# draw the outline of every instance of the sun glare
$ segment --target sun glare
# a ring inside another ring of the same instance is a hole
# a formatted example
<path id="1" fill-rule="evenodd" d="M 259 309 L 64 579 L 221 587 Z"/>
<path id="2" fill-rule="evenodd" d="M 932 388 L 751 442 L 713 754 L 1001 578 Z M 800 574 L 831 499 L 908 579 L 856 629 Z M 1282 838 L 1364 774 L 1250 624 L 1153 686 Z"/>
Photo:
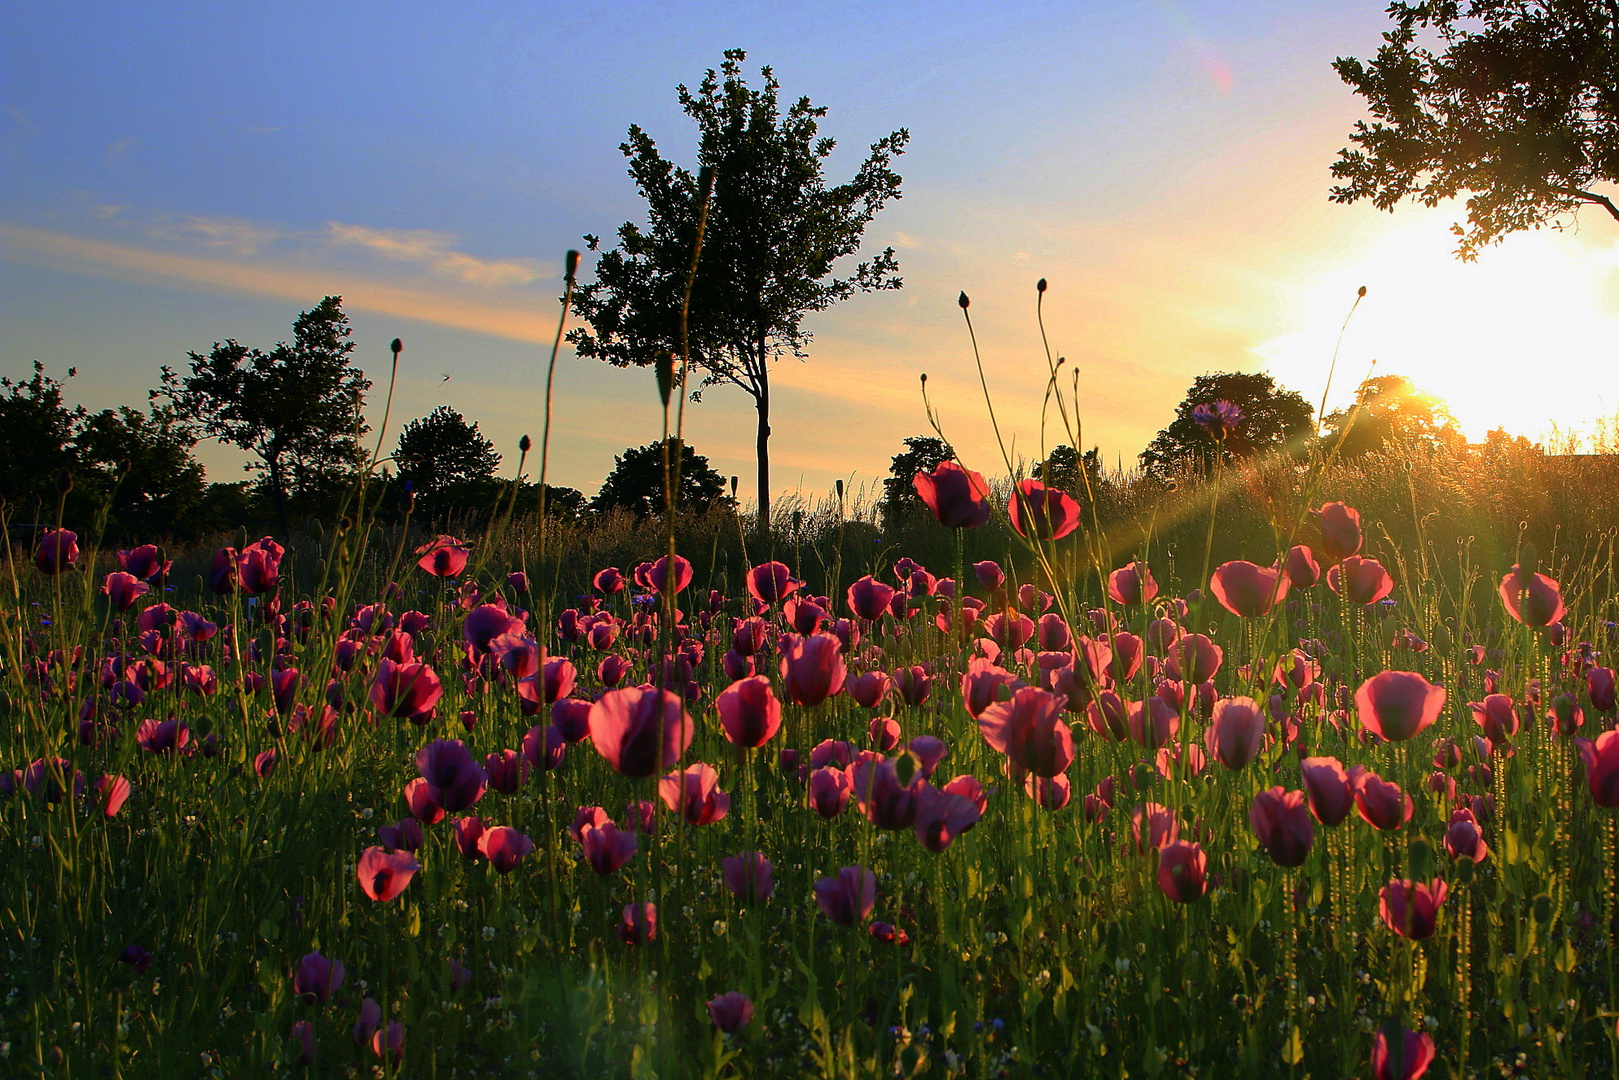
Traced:
<path id="1" fill-rule="evenodd" d="M 1356 386 L 1370 374 L 1406 376 L 1418 387 L 1442 399 L 1467 437 L 1477 442 L 1494 427 L 1540 439 L 1553 433 L 1585 435 L 1600 421 L 1611 421 L 1619 401 L 1614 379 L 1619 359 L 1619 238 L 1593 236 L 1611 228 L 1609 221 L 1588 220 L 1583 233 L 1546 231 L 1515 235 L 1469 264 L 1455 259 L 1447 218 L 1435 217 L 1392 230 L 1374 243 L 1300 275 L 1299 284 L 1286 289 L 1299 329 L 1263 343 L 1253 351 L 1265 368 L 1281 382 L 1319 406 L 1338 331 L 1360 285 L 1369 289 L 1345 334 L 1326 409 L 1351 404 Z"/>

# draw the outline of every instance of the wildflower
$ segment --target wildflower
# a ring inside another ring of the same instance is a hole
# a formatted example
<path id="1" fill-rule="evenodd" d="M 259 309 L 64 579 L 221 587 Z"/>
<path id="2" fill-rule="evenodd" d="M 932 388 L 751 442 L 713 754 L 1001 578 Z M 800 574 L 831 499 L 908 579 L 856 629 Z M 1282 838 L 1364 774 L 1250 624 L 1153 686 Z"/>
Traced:
<path id="1" fill-rule="evenodd" d="M 357 866 L 357 874 L 363 892 L 374 901 L 389 902 L 403 892 L 416 872 L 421 869 L 421 865 L 411 854 L 404 852 L 390 852 L 379 846 L 371 846 L 362 853 Z"/>
<path id="2" fill-rule="evenodd" d="M 1345 558 L 1337 565 L 1329 569 L 1326 576 L 1329 588 L 1338 593 L 1348 602 L 1364 606 L 1369 606 L 1385 599 L 1393 589 L 1394 583 L 1387 570 L 1377 560 L 1354 555 Z"/>
<path id="3" fill-rule="evenodd" d="M 691 742 L 695 730 L 680 697 L 669 691 L 647 686 L 609 691 L 589 708 L 589 727 L 592 744 L 613 769 L 625 777 L 644 778 L 674 766 Z"/>
<path id="4" fill-rule="evenodd" d="M 1435 1057 L 1435 1047 L 1432 1037 L 1425 1032 L 1419 1033 L 1406 1030 L 1403 1026 L 1391 1023 L 1378 1031 L 1374 1041 L 1371 1059 L 1374 1080 L 1417 1080 L 1424 1075 Z"/>
<path id="5" fill-rule="evenodd" d="M 1110 573 L 1106 583 L 1110 598 L 1116 603 L 1125 606 L 1150 603 L 1158 593 L 1159 589 L 1150 569 L 1146 563 L 1135 561 Z"/>
<path id="6" fill-rule="evenodd" d="M 711 999 L 707 1005 L 710 1016 L 716 1028 L 727 1035 L 734 1034 L 747 1026 L 753 1016 L 753 1006 L 751 1001 L 743 992 L 731 991 Z"/>
<path id="7" fill-rule="evenodd" d="M 1061 719 L 1064 700 L 1049 692 L 1032 687 L 1025 687 L 1016 691 L 1010 701 L 997 702 L 984 709 L 977 718 L 980 730 L 989 745 L 1029 772 L 1046 778 L 1064 772 L 1073 759 L 1072 736 L 1068 724 Z"/>
<path id="8" fill-rule="evenodd" d="M 65 529 L 52 529 L 44 534 L 34 556 L 35 567 L 43 574 L 55 576 L 73 568 L 80 555 L 76 533 Z"/>
<path id="9" fill-rule="evenodd" d="M 423 571 L 440 578 L 453 578 L 461 576 L 469 559 L 470 547 L 467 542 L 448 535 L 441 534 L 416 549 L 415 553 L 421 556 L 417 564 Z"/>
<path id="10" fill-rule="evenodd" d="M 1205 736 L 1208 749 L 1226 768 L 1234 771 L 1242 768 L 1255 759 L 1263 747 L 1265 738 L 1265 716 L 1260 706 L 1249 697 L 1221 698 L 1215 705 Z"/>
<path id="11" fill-rule="evenodd" d="M 1602 733 L 1595 740 L 1579 739 L 1575 741 L 1585 765 L 1587 782 L 1594 801 L 1600 806 L 1609 807 L 1619 806 L 1619 731 L 1611 730 Z"/>
<path id="12" fill-rule="evenodd" d="M 1559 583 L 1546 575 L 1527 571 L 1515 563 L 1511 572 L 1502 578 L 1499 588 L 1499 594 L 1508 613 L 1517 621 L 1531 627 L 1546 627 L 1559 622 L 1566 613 L 1566 607 L 1561 597 Z"/>
<path id="13" fill-rule="evenodd" d="M 1364 682 L 1355 693 L 1355 702 L 1360 723 L 1366 729 L 1387 740 L 1402 741 L 1411 738 L 1435 722 L 1444 706 L 1446 695 L 1444 688 L 1430 684 L 1420 673 L 1385 671 Z"/>
<path id="14" fill-rule="evenodd" d="M 727 888 L 743 904 L 758 904 L 768 899 L 773 891 L 773 866 L 763 854 L 756 852 L 746 852 L 738 855 L 725 857 L 721 862 L 723 879 Z"/>
<path id="15" fill-rule="evenodd" d="M 1359 512 L 1343 502 L 1330 502 L 1312 512 L 1322 540 L 1316 549 L 1329 561 L 1335 563 L 1356 554 L 1360 550 L 1363 540 Z"/>
<path id="16" fill-rule="evenodd" d="M 1186 904 L 1200 899 L 1207 893 L 1206 856 L 1199 844 L 1176 840 L 1160 848 L 1157 878 L 1161 891 L 1173 901 Z"/>
<path id="17" fill-rule="evenodd" d="M 769 741 L 778 731 L 781 725 L 782 705 L 774 696 L 769 678 L 760 674 L 734 682 L 717 696 L 715 703 L 724 736 L 732 743 L 742 747 L 755 748 Z"/>
<path id="18" fill-rule="evenodd" d="M 499 874 L 508 874 L 526 856 L 532 852 L 534 845 L 528 836 L 514 829 L 503 826 L 485 830 L 477 841 L 478 850 L 491 864 Z"/>
<path id="19" fill-rule="evenodd" d="M 1445 881 L 1436 878 L 1431 883 L 1418 883 L 1408 880 L 1392 880 L 1380 892 L 1380 915 L 1390 930 L 1411 940 L 1423 940 L 1433 935 L 1440 908 L 1448 892 Z"/>
<path id="20" fill-rule="evenodd" d="M 797 590 L 801 583 L 792 578 L 789 567 L 778 561 L 772 561 L 752 567 L 746 574 L 746 586 L 751 596 L 760 603 L 769 605 L 784 599 Z"/>
<path id="21" fill-rule="evenodd" d="M 792 634 L 786 635 L 781 650 L 781 673 L 787 695 L 795 704 L 813 706 L 821 704 L 828 698 L 843 692 L 847 671 L 842 655 L 842 644 L 836 636 L 825 632 L 818 632 L 803 636 Z"/>
<path id="22" fill-rule="evenodd" d="M 1027 537 L 1032 533 L 1039 540 L 1057 540 L 1067 536 L 1078 528 L 1080 521 L 1079 505 L 1071 495 L 1032 479 L 1027 479 L 1019 482 L 1009 502 L 1008 514 L 1014 529 L 1022 536 Z"/>
<path id="23" fill-rule="evenodd" d="M 684 771 L 671 773 L 661 778 L 658 784 L 659 795 L 670 810 L 681 815 L 691 825 L 709 824 L 723 819 L 728 813 L 730 806 L 730 796 L 717 788 L 718 773 L 710 766 L 700 762 L 687 767 Z"/>
<path id="24" fill-rule="evenodd" d="M 1279 785 L 1257 794 L 1251 808 L 1249 819 L 1252 830 L 1274 862 L 1279 866 L 1295 867 L 1302 865 L 1313 843 L 1314 827 L 1306 807 L 1306 797 L 1303 791 L 1287 791 Z"/>
<path id="25" fill-rule="evenodd" d="M 986 500 L 990 490 L 982 475 L 953 461 L 945 461 L 931 473 L 918 472 L 913 479 L 913 487 L 940 524 L 948 528 L 975 528 L 986 523 L 991 512 Z"/>
<path id="26" fill-rule="evenodd" d="M 307 1004 L 324 1004 L 343 982 L 345 977 L 345 968 L 341 961 L 328 959 L 317 950 L 302 957 L 293 976 L 293 992 Z"/>
<path id="27" fill-rule="evenodd" d="M 868 918 L 875 904 L 876 892 L 876 878 L 874 872 L 857 865 L 843 867 L 836 876 L 819 878 L 814 884 L 816 899 L 823 913 L 836 924 L 848 927 L 856 925 Z"/>
<path id="28" fill-rule="evenodd" d="M 1262 617 L 1269 614 L 1276 603 L 1285 598 L 1291 581 L 1278 567 L 1263 567 L 1247 561 L 1237 560 L 1222 564 L 1212 573 L 1209 587 L 1217 601 L 1230 612 L 1241 617 Z"/>
<path id="29" fill-rule="evenodd" d="M 1194 406 L 1191 417 L 1194 422 L 1216 440 L 1223 440 L 1240 425 L 1243 418 L 1243 410 L 1234 403 L 1222 399 L 1209 403 L 1202 403 Z"/>

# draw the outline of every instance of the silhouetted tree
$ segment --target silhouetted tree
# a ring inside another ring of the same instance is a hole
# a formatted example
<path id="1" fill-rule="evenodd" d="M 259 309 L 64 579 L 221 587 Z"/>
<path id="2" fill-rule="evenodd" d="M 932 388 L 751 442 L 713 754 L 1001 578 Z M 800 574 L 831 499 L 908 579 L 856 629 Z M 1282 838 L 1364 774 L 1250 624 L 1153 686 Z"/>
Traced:
<path id="1" fill-rule="evenodd" d="M 627 449 L 615 458 L 614 466 L 588 508 L 597 512 L 617 507 L 629 510 L 640 516 L 661 516 L 664 510 L 663 461 L 662 443 L 655 442 L 645 446 Z M 677 509 L 703 514 L 723 496 L 726 480 L 710 467 L 707 457 L 696 454 L 689 444 L 681 443 L 680 474 Z"/>
<path id="2" fill-rule="evenodd" d="M 1355 457 L 1381 450 L 1390 445 L 1443 444 L 1460 449 L 1466 442 L 1444 404 L 1434 396 L 1418 389 L 1404 376 L 1386 375 L 1366 379 L 1357 390 L 1358 412 L 1353 409 L 1334 410 L 1323 418 L 1323 437 L 1327 447 L 1338 446 L 1340 456 Z"/>
<path id="3" fill-rule="evenodd" d="M 1171 424 L 1159 432 L 1139 457 L 1146 472 L 1162 477 L 1178 465 L 1188 462 L 1205 471 L 1213 468 L 1216 452 L 1223 452 L 1227 461 L 1271 450 L 1304 449 L 1313 433 L 1313 407 L 1294 391 L 1278 388 L 1269 374 L 1219 373 L 1198 376 L 1182 401 Z M 1226 400 L 1240 407 L 1244 416 L 1238 426 L 1222 441 L 1216 441 L 1192 418 L 1195 406 Z"/>
<path id="4" fill-rule="evenodd" d="M 158 407 L 147 412 L 124 406 L 88 416 L 72 444 L 76 461 L 74 490 L 70 498 L 84 503 L 79 513 L 87 521 L 103 507 L 107 512 L 107 540 L 119 542 L 147 542 L 167 537 L 184 539 L 197 535 L 191 515 L 202 502 L 205 490 L 204 471 L 191 455 L 195 440 L 184 424 L 178 422 L 170 409 Z"/>
<path id="5" fill-rule="evenodd" d="M 1595 187 L 1619 181 L 1619 6 L 1604 0 L 1442 0 L 1438 2 L 1392 3 L 1387 10 L 1394 24 L 1373 62 L 1341 57 L 1333 63 L 1340 77 L 1368 102 L 1374 123 L 1358 122 L 1349 138 L 1359 149 L 1343 148 L 1331 171 L 1341 183 L 1331 190 L 1334 201 L 1349 203 L 1365 198 L 1386 211 L 1408 197 L 1431 207 L 1460 194 L 1467 195 L 1467 226 L 1453 225 L 1464 260 L 1513 231 L 1539 227 L 1586 204 L 1596 204 L 1619 220 L 1619 206 Z M 1444 48 L 1438 54 L 1417 39 L 1420 31 Z"/>
<path id="6" fill-rule="evenodd" d="M 644 365 L 679 349 L 679 317 L 693 253 L 702 193 L 698 172 L 711 169 L 713 185 L 702 252 L 690 302 L 689 341 L 691 360 L 703 375 L 701 385 L 733 384 L 752 398 L 757 412 L 756 443 L 760 532 L 769 527 L 770 362 L 786 353 L 802 359 L 811 335 L 801 327 L 804 315 L 825 309 L 859 291 L 900 288 L 893 248 L 857 266 L 845 277 L 832 276 L 835 262 L 858 251 L 866 226 L 887 201 L 899 197 L 901 178 L 889 166 L 910 138 L 903 128 L 877 141 L 851 181 L 826 188 L 822 166 L 836 143 L 816 134 L 826 109 L 802 97 L 781 113 L 776 78 L 769 67 L 762 68 L 763 88 L 750 88 L 741 76 L 742 50 L 728 50 L 719 74 L 710 68 L 695 93 L 680 85 L 679 104 L 698 125 L 698 171 L 687 171 L 664 158 L 650 136 L 636 125 L 620 148 L 649 211 L 646 228 L 627 222 L 618 229 L 618 245 L 598 259 L 595 279 L 575 292 L 575 309 L 589 325 L 568 335 L 580 356 L 601 358 L 617 366 Z M 599 238 L 585 237 L 595 251 Z"/>
<path id="7" fill-rule="evenodd" d="M 1093 491 L 1099 490 L 1101 483 L 1099 449 L 1094 447 L 1081 456 L 1070 446 L 1065 444 L 1058 446 L 1051 451 L 1044 462 L 1036 463 L 1031 471 L 1032 477 L 1048 485 L 1076 495 L 1084 494 L 1087 476 Z"/>
<path id="8" fill-rule="evenodd" d="M 284 530 L 288 527 L 288 504 L 292 497 L 324 497 L 366 459 L 359 440 L 369 429 L 360 410 L 371 384 L 350 362 L 352 332 L 338 296 L 329 296 L 295 320 L 293 343 L 278 343 L 268 354 L 230 339 L 216 344 L 208 355 L 190 352 L 190 374 L 184 376 L 164 366 L 161 391 L 173 404 L 177 415 L 202 436 L 225 442 L 256 455 L 260 461 L 248 466 L 265 472 L 266 485 Z"/>
<path id="9" fill-rule="evenodd" d="M 62 398 L 63 382 L 45 375 L 43 364 L 35 361 L 33 377 L 23 382 L 0 376 L 0 438 L 0 494 L 13 508 L 13 521 L 54 523 L 58 481 L 74 462 L 72 443 L 85 419 L 83 407 L 67 407 Z M 76 369 L 68 369 L 68 378 L 76 376 Z"/>
<path id="10" fill-rule="evenodd" d="M 492 480 L 502 460 L 491 441 L 480 432 L 476 423 L 469 423 L 458 411 L 447 405 L 440 405 L 427 416 L 411 421 L 402 429 L 393 457 L 399 480 L 408 486 L 420 506 L 430 515 L 447 507 L 455 490 Z"/>

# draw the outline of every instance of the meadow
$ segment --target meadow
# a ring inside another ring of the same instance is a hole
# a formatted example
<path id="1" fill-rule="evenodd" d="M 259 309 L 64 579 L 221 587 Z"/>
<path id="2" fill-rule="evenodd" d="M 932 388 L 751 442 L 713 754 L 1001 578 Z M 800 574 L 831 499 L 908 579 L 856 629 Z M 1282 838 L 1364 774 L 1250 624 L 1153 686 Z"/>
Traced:
<path id="1" fill-rule="evenodd" d="M 778 531 L 762 541 L 734 514 L 575 526 L 496 519 L 475 540 L 380 526 L 367 517 L 363 482 L 343 519 L 289 541 L 244 536 L 201 551 L 96 550 L 93 523 L 66 522 L 6 552 L 0 745 L 1 1072 L 21 1076 L 725 1076 L 1208 1077 L 1617 1076 L 1614 876 L 1619 775 L 1607 458 L 1451 461 L 1407 451 L 1379 460 L 1279 459 L 1158 486 L 1107 477 L 1075 494 L 946 465 L 915 480 L 930 515 L 886 525 L 858 499 L 785 506 Z"/>

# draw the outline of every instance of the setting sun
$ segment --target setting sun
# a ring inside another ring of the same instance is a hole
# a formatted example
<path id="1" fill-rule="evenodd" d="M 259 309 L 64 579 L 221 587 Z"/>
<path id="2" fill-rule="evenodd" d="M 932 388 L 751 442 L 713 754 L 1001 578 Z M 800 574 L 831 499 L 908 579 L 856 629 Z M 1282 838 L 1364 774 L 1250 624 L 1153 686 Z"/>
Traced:
<path id="1" fill-rule="evenodd" d="M 1611 384 L 1619 341 L 1619 241 L 1608 237 L 1609 223 L 1592 215 L 1585 228 L 1516 234 L 1470 263 L 1456 259 L 1446 209 L 1411 216 L 1358 256 L 1302 275 L 1293 291 L 1303 329 L 1274 338 L 1255 349 L 1275 378 L 1320 404 L 1337 331 L 1361 284 L 1369 290 L 1346 330 L 1326 409 L 1350 405 L 1357 385 L 1370 374 L 1401 375 L 1443 400 L 1463 432 L 1474 442 L 1498 426 L 1539 439 L 1553 432 L 1581 434 L 1613 414 L 1617 402 Z"/>

